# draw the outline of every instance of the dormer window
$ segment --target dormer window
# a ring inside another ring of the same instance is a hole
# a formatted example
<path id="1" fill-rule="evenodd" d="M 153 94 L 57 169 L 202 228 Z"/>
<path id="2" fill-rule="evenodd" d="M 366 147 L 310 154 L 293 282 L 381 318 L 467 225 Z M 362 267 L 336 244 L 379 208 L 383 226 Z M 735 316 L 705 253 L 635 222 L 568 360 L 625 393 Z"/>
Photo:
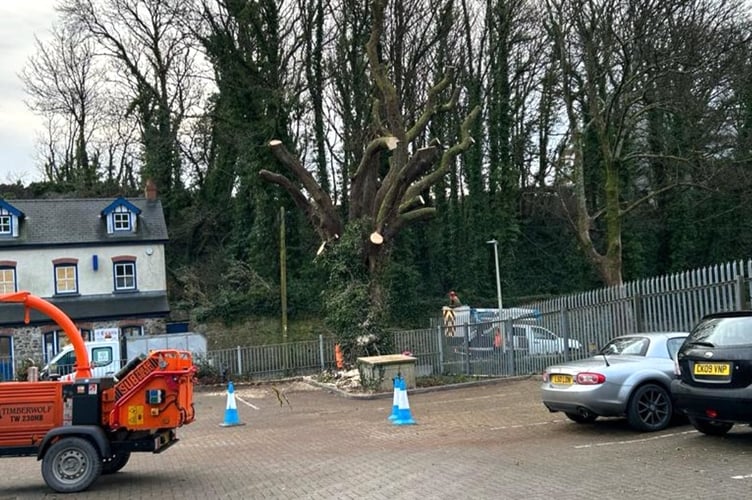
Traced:
<path id="1" fill-rule="evenodd" d="M 0 199 L 0 237 L 18 237 L 19 220 L 24 217 L 24 213 L 17 209 L 9 203 L 4 200 Z"/>
<path id="2" fill-rule="evenodd" d="M 140 209 L 120 196 L 112 203 L 101 212 L 102 216 L 106 218 L 107 228 L 107 233 L 111 235 L 124 235 L 136 233 L 138 215 L 142 212 Z"/>

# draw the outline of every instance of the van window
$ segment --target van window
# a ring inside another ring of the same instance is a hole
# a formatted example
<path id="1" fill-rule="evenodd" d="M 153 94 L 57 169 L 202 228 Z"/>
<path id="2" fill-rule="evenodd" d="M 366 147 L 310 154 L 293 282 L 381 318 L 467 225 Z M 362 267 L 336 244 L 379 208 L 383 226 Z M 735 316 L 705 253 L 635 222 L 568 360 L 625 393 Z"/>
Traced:
<path id="1" fill-rule="evenodd" d="M 113 349 L 109 346 L 104 347 L 94 347 L 91 354 L 93 367 L 102 366 L 106 366 L 110 364 L 113 360 Z"/>
<path id="2" fill-rule="evenodd" d="M 72 373 L 75 362 L 76 364 L 75 351 L 71 350 L 62 355 L 59 360 L 56 361 L 54 365 L 53 371 L 61 376 L 66 375 Z"/>
<path id="3" fill-rule="evenodd" d="M 540 327 L 531 327 L 532 333 L 533 338 L 537 340 L 557 340 L 557 337 L 550 331 Z"/>

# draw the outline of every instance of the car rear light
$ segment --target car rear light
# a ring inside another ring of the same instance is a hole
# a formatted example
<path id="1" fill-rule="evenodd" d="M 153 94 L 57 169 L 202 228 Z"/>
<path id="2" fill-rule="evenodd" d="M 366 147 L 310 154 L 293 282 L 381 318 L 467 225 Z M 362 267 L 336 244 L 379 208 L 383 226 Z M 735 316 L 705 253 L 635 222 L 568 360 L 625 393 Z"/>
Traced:
<path id="1" fill-rule="evenodd" d="M 599 373 L 589 372 L 583 372 L 576 375 L 576 383 L 583 385 L 596 385 L 604 383 L 606 379 L 605 375 Z"/>
<path id="2" fill-rule="evenodd" d="M 718 414 L 716 410 L 712 409 L 706 409 L 705 413 L 709 418 L 713 419 L 717 418 Z"/>
<path id="3" fill-rule="evenodd" d="M 548 382 L 549 380 L 549 376 L 548 372 L 544 371 L 542 374 L 542 378 L 543 382 Z"/>
<path id="4" fill-rule="evenodd" d="M 679 363 L 677 362 L 679 361 L 675 359 L 674 362 L 674 374 L 678 377 L 682 376 L 681 375 L 681 368 Z"/>

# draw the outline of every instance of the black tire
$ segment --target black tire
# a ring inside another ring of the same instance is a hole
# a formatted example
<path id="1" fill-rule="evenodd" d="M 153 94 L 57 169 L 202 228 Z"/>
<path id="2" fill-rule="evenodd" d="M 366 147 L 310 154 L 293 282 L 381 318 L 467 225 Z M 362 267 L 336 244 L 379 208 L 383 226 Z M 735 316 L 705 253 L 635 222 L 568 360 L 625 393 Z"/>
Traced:
<path id="1" fill-rule="evenodd" d="M 103 459 L 102 468 L 102 474 L 112 474 L 117 472 L 123 468 L 128 462 L 131 455 L 131 451 L 121 451 L 114 453 L 111 457 Z"/>
<path id="2" fill-rule="evenodd" d="M 102 470 L 102 460 L 96 448 L 87 440 L 79 437 L 66 437 L 51 445 L 45 454 L 42 461 L 42 475 L 48 486 L 59 493 L 72 493 L 86 490 L 100 475 Z"/>
<path id="3" fill-rule="evenodd" d="M 729 432 L 729 430 L 733 427 L 734 423 L 720 422 L 702 418 L 690 417 L 689 418 L 690 423 L 700 432 L 706 435 L 715 436 L 722 436 Z"/>
<path id="4" fill-rule="evenodd" d="M 579 424 L 588 424 L 594 422 L 598 417 L 597 415 L 592 413 L 582 414 L 574 412 L 565 412 L 565 415 L 571 420 Z"/>
<path id="5" fill-rule="evenodd" d="M 669 392 L 661 386 L 656 384 L 646 384 L 638 388 L 632 395 L 628 404 L 627 411 L 627 418 L 631 427 L 637 430 L 650 432 L 665 429 L 671 422 L 673 415 L 673 406 Z"/>

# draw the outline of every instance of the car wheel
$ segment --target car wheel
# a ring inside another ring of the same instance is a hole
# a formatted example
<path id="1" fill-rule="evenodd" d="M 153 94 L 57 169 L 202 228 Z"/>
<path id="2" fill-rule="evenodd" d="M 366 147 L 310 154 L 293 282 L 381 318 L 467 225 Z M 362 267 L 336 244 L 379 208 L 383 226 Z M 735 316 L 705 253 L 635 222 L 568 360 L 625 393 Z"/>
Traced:
<path id="1" fill-rule="evenodd" d="M 716 436 L 720 436 L 724 435 L 733 427 L 733 423 L 720 422 L 701 418 L 689 417 L 690 423 L 700 432 L 707 435 Z"/>
<path id="2" fill-rule="evenodd" d="M 642 431 L 654 431 L 661 430 L 667 427 L 672 419 L 673 407 L 668 391 L 661 386 L 654 384 L 647 384 L 638 388 L 633 394 L 628 404 L 627 411 L 627 419 L 632 428 Z"/>
<path id="3" fill-rule="evenodd" d="M 597 415 L 589 412 L 584 413 L 569 412 L 565 412 L 565 415 L 571 420 L 577 423 L 582 424 L 592 423 L 597 419 Z"/>

